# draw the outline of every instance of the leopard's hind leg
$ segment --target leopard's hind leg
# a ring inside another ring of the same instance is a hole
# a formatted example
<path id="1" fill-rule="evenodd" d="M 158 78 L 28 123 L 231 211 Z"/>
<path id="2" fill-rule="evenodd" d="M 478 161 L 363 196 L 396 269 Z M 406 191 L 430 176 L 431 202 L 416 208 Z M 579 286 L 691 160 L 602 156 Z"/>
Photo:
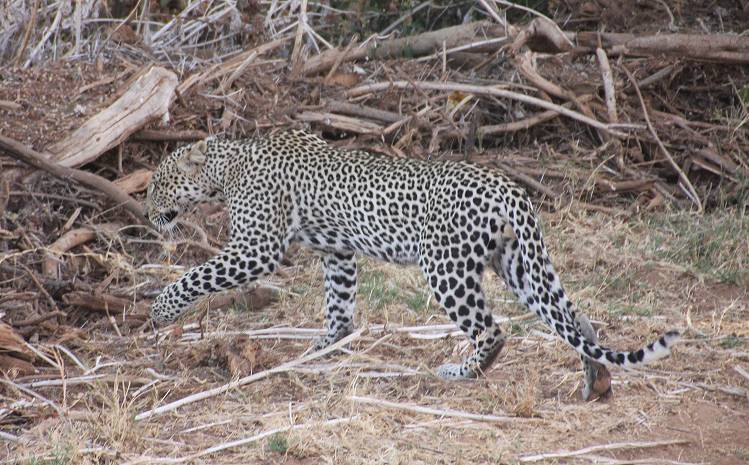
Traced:
<path id="1" fill-rule="evenodd" d="M 481 284 L 483 271 L 493 250 L 481 250 L 495 245 L 486 246 L 474 243 L 461 243 L 457 239 L 440 244 L 434 244 L 430 241 L 422 244 L 420 251 L 420 266 L 436 299 L 454 323 L 468 336 L 474 347 L 473 353 L 460 364 L 447 363 L 439 367 L 436 374 L 445 379 L 462 379 L 475 378 L 482 372 L 488 369 L 501 350 L 505 342 L 505 337 L 486 306 Z"/>
<path id="2" fill-rule="evenodd" d="M 352 332 L 357 284 L 357 267 L 355 255 L 351 253 L 339 253 L 327 253 L 323 258 L 323 263 L 325 298 L 325 321 L 327 334 L 317 339 L 314 346 L 315 350 L 323 349 L 343 338 Z"/>

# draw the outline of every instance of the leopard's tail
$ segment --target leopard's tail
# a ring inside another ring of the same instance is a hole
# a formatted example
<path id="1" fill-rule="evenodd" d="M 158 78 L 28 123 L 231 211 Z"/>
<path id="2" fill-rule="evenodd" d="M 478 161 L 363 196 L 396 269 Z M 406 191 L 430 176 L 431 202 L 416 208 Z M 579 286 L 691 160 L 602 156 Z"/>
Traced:
<path id="1" fill-rule="evenodd" d="M 561 332 L 555 328 L 558 334 L 570 344 L 578 353 L 607 366 L 616 366 L 626 368 L 632 368 L 641 366 L 670 355 L 670 347 L 679 339 L 680 335 L 678 331 L 668 331 L 655 341 L 635 351 L 620 351 L 609 349 L 587 339 L 576 329 L 573 333 L 565 332 Z"/>
<path id="2" fill-rule="evenodd" d="M 567 297 L 548 256 L 541 234 L 540 226 L 535 218 L 531 204 L 525 195 L 513 202 L 512 214 L 508 215 L 509 223 L 519 244 L 520 256 L 523 270 L 516 270 L 517 282 L 515 291 L 522 302 L 580 354 L 604 365 L 631 368 L 641 366 L 669 355 L 671 346 L 679 339 L 679 331 L 668 331 L 655 341 L 635 351 L 619 351 L 606 348 L 587 338 L 579 329 L 573 304 Z"/>

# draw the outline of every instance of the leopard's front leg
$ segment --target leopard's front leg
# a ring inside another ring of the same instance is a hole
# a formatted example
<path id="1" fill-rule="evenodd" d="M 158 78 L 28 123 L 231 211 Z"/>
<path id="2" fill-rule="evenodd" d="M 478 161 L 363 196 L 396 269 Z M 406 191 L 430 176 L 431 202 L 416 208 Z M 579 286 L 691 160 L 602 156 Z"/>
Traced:
<path id="1" fill-rule="evenodd" d="M 261 245 L 257 241 L 244 238 L 240 240 L 232 240 L 220 253 L 203 264 L 190 269 L 180 279 L 166 287 L 153 303 L 151 309 L 151 317 L 156 324 L 164 324 L 173 322 L 186 311 L 198 299 L 210 293 L 231 289 L 256 280 L 275 271 L 282 257 L 285 248 L 281 238 L 275 241 L 267 241 Z"/>

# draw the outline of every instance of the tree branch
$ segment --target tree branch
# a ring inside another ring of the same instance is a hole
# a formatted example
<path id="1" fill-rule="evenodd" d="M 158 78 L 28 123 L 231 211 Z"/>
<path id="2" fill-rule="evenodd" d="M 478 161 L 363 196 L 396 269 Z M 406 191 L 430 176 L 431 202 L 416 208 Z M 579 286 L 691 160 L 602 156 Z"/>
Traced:
<path id="1" fill-rule="evenodd" d="M 4 151 L 8 156 L 49 173 L 60 179 L 65 180 L 71 179 L 81 184 L 99 191 L 103 193 L 118 205 L 123 207 L 137 218 L 140 223 L 147 226 L 152 226 L 145 215 L 143 206 L 130 196 L 122 189 L 114 183 L 95 174 L 77 169 L 65 167 L 50 161 L 51 155 L 38 152 L 13 139 L 0 135 L 0 150 Z"/>

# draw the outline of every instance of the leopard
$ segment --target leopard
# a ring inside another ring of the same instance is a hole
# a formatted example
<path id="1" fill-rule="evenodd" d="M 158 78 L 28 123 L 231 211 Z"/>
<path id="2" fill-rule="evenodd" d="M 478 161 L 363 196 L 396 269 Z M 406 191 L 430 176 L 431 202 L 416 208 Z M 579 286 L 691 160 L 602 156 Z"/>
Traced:
<path id="1" fill-rule="evenodd" d="M 587 317 L 579 312 L 566 293 L 545 247 L 540 221 L 526 191 L 501 170 L 464 161 L 394 157 L 385 154 L 335 147 L 315 134 L 299 128 L 243 139 L 212 137 L 179 147 L 164 157 L 152 175 L 145 200 L 149 219 L 159 231 L 173 231 L 178 217 L 201 202 L 224 202 L 229 213 L 229 238 L 219 254 L 185 272 L 177 281 L 165 287 L 151 305 L 151 318 L 156 326 L 173 322 L 204 296 L 248 284 L 277 271 L 291 244 L 299 244 L 320 253 L 324 279 L 325 331 L 313 344 L 318 351 L 353 333 L 357 286 L 357 256 L 361 255 L 397 264 L 418 266 L 437 304 L 470 341 L 473 352 L 461 362 L 443 364 L 435 371 L 439 377 L 450 380 L 475 378 L 488 370 L 508 339 L 489 308 L 482 288 L 484 271 L 490 269 L 501 278 L 517 300 L 579 354 L 586 375 L 584 396 L 590 394 L 600 369 L 611 367 L 634 368 L 668 356 L 680 333 L 672 329 L 638 350 L 618 351 L 600 345 Z"/>

